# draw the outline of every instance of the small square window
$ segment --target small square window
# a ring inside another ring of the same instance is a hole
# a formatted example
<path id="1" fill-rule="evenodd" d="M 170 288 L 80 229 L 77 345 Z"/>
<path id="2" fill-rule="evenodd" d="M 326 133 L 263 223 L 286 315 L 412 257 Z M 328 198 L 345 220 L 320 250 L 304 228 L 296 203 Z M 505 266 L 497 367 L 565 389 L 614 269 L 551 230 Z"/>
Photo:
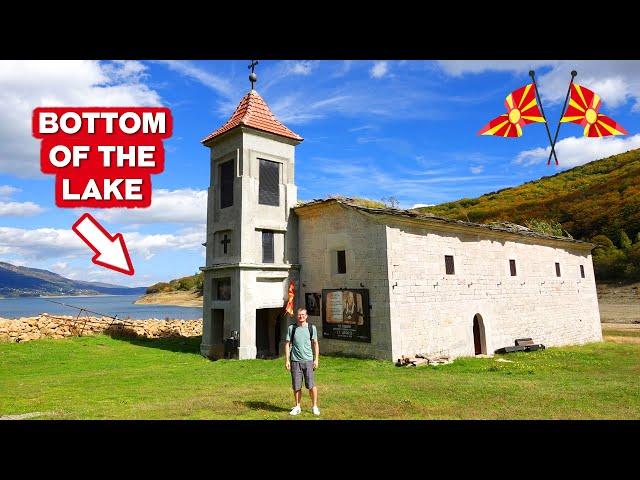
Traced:
<path id="1" fill-rule="evenodd" d="M 585 278 L 585 274 L 584 267 L 583 265 L 580 265 L 580 270 L 581 278 Z"/>
<path id="2" fill-rule="evenodd" d="M 511 276 L 515 276 L 517 275 L 516 268 L 516 261 L 512 259 L 510 259 L 509 262 L 510 268 L 510 272 Z"/>
<path id="3" fill-rule="evenodd" d="M 451 255 L 445 255 L 445 260 L 446 274 L 455 274 L 454 261 L 454 257 Z"/>
<path id="4" fill-rule="evenodd" d="M 337 273 L 340 274 L 345 274 L 346 272 L 346 257 L 344 249 L 339 251 L 337 251 Z"/>
<path id="5" fill-rule="evenodd" d="M 221 278 L 213 279 L 215 296 L 216 300 L 226 301 L 231 299 L 231 284 L 230 277 Z"/>
<path id="6" fill-rule="evenodd" d="M 557 277 L 561 277 L 560 266 L 560 265 L 557 261 L 555 264 L 556 275 Z"/>

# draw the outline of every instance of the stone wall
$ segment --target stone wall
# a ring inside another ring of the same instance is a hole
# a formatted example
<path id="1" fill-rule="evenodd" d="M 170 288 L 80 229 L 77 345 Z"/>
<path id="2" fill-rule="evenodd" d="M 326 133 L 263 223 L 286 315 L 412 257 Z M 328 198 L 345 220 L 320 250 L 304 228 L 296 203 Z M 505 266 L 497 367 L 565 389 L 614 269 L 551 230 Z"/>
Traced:
<path id="1" fill-rule="evenodd" d="M 16 343 L 45 338 L 61 339 L 67 337 L 102 333 L 114 336 L 122 336 L 146 338 L 161 338 L 198 336 L 202 334 L 202 320 L 161 320 L 155 319 L 128 321 L 117 321 L 112 323 L 111 319 L 90 317 L 85 324 L 83 319 L 76 321 L 74 316 L 51 316 L 44 314 L 37 317 L 25 317 L 17 319 L 6 319 L 0 318 L 0 342 L 11 342 Z"/>
<path id="2" fill-rule="evenodd" d="M 305 293 L 322 293 L 322 289 L 369 289 L 371 332 L 371 343 L 357 342 L 334 339 L 322 338 L 322 318 L 318 316 L 309 316 L 308 321 L 315 325 L 320 335 L 320 355 L 329 353 L 388 359 L 392 359 L 389 302 L 389 286 L 386 255 L 387 249 L 385 226 L 369 220 L 357 211 L 336 204 L 328 207 L 310 208 L 298 212 L 300 271 L 300 292 L 297 296 L 298 306 L 304 307 Z M 337 250 L 345 250 L 346 262 L 346 274 L 338 274 L 336 268 Z"/>
<path id="3" fill-rule="evenodd" d="M 457 356 L 474 355 L 473 321 L 476 314 L 481 316 L 484 329 L 484 345 L 487 353 L 493 353 L 496 349 L 514 344 L 515 338 L 530 337 L 537 343 L 553 346 L 600 341 L 602 336 L 592 260 L 588 247 L 558 241 L 536 240 L 514 235 L 452 230 L 397 221 L 387 226 L 388 259 L 391 319 L 393 342 L 393 359 L 423 353 Z M 447 275 L 445 269 L 445 254 L 454 256 L 455 274 Z M 511 276 L 509 259 L 516 260 L 516 276 Z M 555 262 L 560 263 L 561 277 L 556 277 Z M 580 265 L 584 266 L 586 278 L 581 278 Z"/>

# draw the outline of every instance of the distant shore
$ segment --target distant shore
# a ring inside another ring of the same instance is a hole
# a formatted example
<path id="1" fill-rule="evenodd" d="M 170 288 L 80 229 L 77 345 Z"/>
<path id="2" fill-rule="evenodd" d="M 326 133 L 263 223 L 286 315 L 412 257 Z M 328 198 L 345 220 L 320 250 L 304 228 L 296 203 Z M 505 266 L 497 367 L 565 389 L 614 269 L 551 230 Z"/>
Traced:
<path id="1" fill-rule="evenodd" d="M 178 291 L 149 294 L 142 295 L 134 304 L 144 304 L 165 305 L 185 307 L 203 307 L 203 298 L 195 289 L 190 291 Z"/>

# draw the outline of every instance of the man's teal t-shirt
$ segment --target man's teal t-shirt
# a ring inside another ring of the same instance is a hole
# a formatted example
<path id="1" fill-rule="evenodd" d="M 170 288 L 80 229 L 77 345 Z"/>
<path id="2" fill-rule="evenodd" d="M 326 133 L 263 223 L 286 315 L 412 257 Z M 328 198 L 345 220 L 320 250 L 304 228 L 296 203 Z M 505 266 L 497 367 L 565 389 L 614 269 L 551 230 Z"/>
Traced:
<path id="1" fill-rule="evenodd" d="M 313 354 L 311 342 L 312 339 L 317 341 L 317 332 L 316 327 L 312 324 L 312 338 L 310 338 L 308 325 L 306 324 L 302 326 L 297 325 L 294 340 L 291 346 L 290 360 L 298 362 L 309 361 L 313 361 Z M 293 328 L 293 325 L 289 325 L 286 338 L 286 341 L 290 342 Z"/>

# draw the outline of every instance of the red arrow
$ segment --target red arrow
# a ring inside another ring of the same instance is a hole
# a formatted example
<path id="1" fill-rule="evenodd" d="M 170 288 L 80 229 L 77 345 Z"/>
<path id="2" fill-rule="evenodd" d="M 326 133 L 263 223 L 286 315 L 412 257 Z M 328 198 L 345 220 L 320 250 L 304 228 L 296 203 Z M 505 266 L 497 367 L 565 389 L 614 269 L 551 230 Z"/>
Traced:
<path id="1" fill-rule="evenodd" d="M 134 270 L 122 233 L 118 233 L 112 236 L 108 232 L 97 220 L 88 213 L 85 213 L 73 224 L 72 229 L 95 253 L 92 262 L 97 265 L 122 273 L 129 275 L 134 275 Z"/>

